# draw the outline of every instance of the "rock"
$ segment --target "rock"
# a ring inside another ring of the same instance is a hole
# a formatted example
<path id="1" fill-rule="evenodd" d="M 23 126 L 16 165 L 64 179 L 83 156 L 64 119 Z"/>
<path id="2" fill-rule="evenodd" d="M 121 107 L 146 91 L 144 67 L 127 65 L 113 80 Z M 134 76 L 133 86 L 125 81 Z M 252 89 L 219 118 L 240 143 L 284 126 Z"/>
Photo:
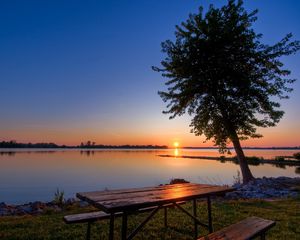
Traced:
<path id="1" fill-rule="evenodd" d="M 9 216 L 10 215 L 10 211 L 9 210 L 4 208 L 0 208 L 0 216 Z"/>
<path id="2" fill-rule="evenodd" d="M 80 201 L 79 204 L 80 207 L 86 207 L 90 204 L 84 201 Z"/>
<path id="3" fill-rule="evenodd" d="M 76 199 L 74 198 L 70 198 L 66 200 L 65 203 L 65 204 L 70 205 L 74 204 L 76 201 Z"/>
<path id="4" fill-rule="evenodd" d="M 55 205 L 51 207 L 53 208 L 52 209 L 56 212 L 61 212 L 62 210 L 62 208 L 58 207 L 60 206 Z"/>
<path id="5" fill-rule="evenodd" d="M 227 194 L 226 197 L 230 199 L 236 199 L 241 198 L 248 199 L 255 198 L 259 199 L 272 198 L 279 198 L 277 197 L 283 198 L 293 196 L 297 196 L 297 192 L 292 190 L 299 188 L 300 184 L 300 178 L 292 178 L 286 177 L 270 178 L 264 177 L 262 178 L 258 178 L 251 181 L 247 185 L 236 184 L 232 186 L 236 188 L 236 191 Z"/>
<path id="6" fill-rule="evenodd" d="M 24 204 L 26 205 L 21 205 L 16 207 L 16 208 L 18 215 L 21 214 L 19 215 L 26 214 L 31 214 L 33 211 L 32 205 L 30 204 Z"/>
<path id="7" fill-rule="evenodd" d="M 3 208 L 5 208 L 7 206 L 4 202 L 0 202 L 0 209 Z"/>
<path id="8" fill-rule="evenodd" d="M 190 182 L 184 179 L 178 178 L 173 178 L 175 179 L 171 179 L 169 184 L 172 184 L 170 185 L 175 184 L 190 183 Z"/>

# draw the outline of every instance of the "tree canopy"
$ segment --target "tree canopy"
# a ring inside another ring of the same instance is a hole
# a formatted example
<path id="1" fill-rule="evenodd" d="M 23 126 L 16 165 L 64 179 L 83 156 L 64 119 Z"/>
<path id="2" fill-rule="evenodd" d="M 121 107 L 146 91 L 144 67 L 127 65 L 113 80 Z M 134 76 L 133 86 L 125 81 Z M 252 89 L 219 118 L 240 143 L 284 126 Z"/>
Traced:
<path id="1" fill-rule="evenodd" d="M 190 127 L 192 132 L 196 135 L 205 135 L 207 140 L 213 140 L 222 152 L 227 151 L 228 142 L 232 141 L 236 150 L 236 144 L 239 145 L 239 140 L 263 136 L 257 132 L 257 127 L 268 127 L 275 126 L 285 113 L 280 108 L 279 99 L 288 98 L 288 93 L 292 91 L 290 84 L 296 80 L 290 78 L 290 71 L 284 67 L 280 57 L 296 53 L 300 48 L 300 41 L 291 41 L 292 33 L 288 34 L 276 44 L 272 45 L 265 44 L 261 42 L 262 35 L 255 32 L 252 25 L 257 19 L 257 10 L 248 13 L 243 6 L 243 1 L 229 0 L 226 6 L 216 9 L 212 4 L 205 14 L 201 6 L 197 14 L 190 14 L 188 19 L 175 29 L 175 41 L 169 40 L 162 43 L 162 50 L 166 55 L 165 59 L 161 61 L 161 67 L 152 67 L 156 71 L 161 72 L 163 77 L 167 78 L 165 84 L 168 88 L 164 91 L 159 91 L 159 94 L 168 107 L 163 113 L 170 114 L 170 119 L 187 113 L 192 116 Z"/>

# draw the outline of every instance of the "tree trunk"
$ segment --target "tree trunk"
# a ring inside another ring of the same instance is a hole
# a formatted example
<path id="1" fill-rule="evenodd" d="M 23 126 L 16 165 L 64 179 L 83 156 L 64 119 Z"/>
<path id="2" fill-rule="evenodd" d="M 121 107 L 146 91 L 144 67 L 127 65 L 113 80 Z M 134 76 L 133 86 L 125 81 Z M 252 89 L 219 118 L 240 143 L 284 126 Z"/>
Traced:
<path id="1" fill-rule="evenodd" d="M 246 159 L 238 137 L 236 133 L 235 132 L 231 138 L 231 140 L 232 142 L 239 161 L 240 166 L 242 174 L 243 180 L 243 184 L 245 184 L 254 179 L 254 178 L 250 170 Z"/>

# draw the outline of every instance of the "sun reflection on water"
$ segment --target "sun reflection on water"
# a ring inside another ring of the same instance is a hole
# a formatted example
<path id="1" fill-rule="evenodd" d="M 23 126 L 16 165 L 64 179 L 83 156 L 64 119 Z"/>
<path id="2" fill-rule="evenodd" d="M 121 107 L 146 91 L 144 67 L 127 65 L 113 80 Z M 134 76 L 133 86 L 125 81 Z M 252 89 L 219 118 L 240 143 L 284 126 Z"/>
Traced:
<path id="1" fill-rule="evenodd" d="M 177 157 L 179 156 L 179 150 L 180 149 L 176 148 L 174 150 L 174 156 Z"/>

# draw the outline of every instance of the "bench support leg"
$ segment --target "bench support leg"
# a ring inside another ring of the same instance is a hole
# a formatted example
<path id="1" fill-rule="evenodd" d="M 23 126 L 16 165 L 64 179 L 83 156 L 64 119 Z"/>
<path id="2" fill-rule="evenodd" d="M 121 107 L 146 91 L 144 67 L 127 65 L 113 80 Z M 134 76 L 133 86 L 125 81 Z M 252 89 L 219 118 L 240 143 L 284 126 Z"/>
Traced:
<path id="1" fill-rule="evenodd" d="M 199 221 L 199 219 L 195 218 L 193 214 L 189 213 L 186 209 L 183 208 L 175 202 L 173 203 L 174 205 L 175 206 L 190 217 L 195 221 L 197 222 L 197 224 L 202 226 L 208 228 L 208 225 Z"/>
<path id="2" fill-rule="evenodd" d="M 109 231 L 109 240 L 113 240 L 114 238 L 114 218 L 115 218 L 114 214 L 111 214 L 110 216 Z"/>
<path id="3" fill-rule="evenodd" d="M 91 222 L 88 222 L 87 225 L 87 231 L 86 236 L 86 240 L 90 240 L 91 226 Z"/>
<path id="4" fill-rule="evenodd" d="M 213 231 L 212 221 L 211 208 L 211 200 L 209 195 L 207 198 L 207 205 L 208 215 L 208 219 L 209 233 L 212 233 Z"/>
<path id="5" fill-rule="evenodd" d="M 261 236 L 261 240 L 265 240 L 265 233 L 262 233 Z"/>
<path id="6" fill-rule="evenodd" d="M 169 227 L 167 225 L 167 207 L 164 207 L 164 224 L 165 228 Z"/>
<path id="7" fill-rule="evenodd" d="M 197 201 L 195 198 L 193 201 L 193 214 L 195 219 L 196 219 L 197 217 Z M 198 235 L 198 224 L 196 220 L 195 220 L 194 221 L 194 239 L 197 239 Z"/>
<path id="8" fill-rule="evenodd" d="M 126 240 L 127 238 L 127 220 L 128 214 L 127 212 L 123 212 L 122 219 L 122 240 Z"/>
<path id="9" fill-rule="evenodd" d="M 136 228 L 127 238 L 127 240 L 129 240 L 133 239 L 133 238 L 144 226 L 158 211 L 161 207 L 162 206 L 157 206 L 159 207 L 156 207 L 144 221 L 138 226 Z"/>

